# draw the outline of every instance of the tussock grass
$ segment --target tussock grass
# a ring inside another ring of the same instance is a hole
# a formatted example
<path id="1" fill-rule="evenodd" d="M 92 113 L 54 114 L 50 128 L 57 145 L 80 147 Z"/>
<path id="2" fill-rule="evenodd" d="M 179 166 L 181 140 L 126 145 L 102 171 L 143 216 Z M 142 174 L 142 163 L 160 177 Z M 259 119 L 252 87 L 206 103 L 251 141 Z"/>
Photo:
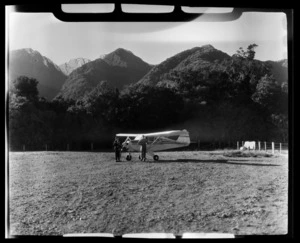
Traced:
<path id="1" fill-rule="evenodd" d="M 227 151 L 223 153 L 223 156 L 230 157 L 274 157 L 276 156 L 272 154 L 267 152 L 261 151 L 250 151 L 244 150 L 246 151 Z"/>

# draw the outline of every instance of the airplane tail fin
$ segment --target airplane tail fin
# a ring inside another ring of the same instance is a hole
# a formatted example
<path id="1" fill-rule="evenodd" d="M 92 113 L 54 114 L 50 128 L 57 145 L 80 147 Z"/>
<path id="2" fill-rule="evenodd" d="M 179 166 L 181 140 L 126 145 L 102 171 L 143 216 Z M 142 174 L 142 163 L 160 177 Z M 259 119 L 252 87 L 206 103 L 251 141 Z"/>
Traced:
<path id="1" fill-rule="evenodd" d="M 177 140 L 177 142 L 184 143 L 188 145 L 190 144 L 190 140 L 189 133 L 187 130 L 182 130 L 181 134 L 180 135 Z"/>

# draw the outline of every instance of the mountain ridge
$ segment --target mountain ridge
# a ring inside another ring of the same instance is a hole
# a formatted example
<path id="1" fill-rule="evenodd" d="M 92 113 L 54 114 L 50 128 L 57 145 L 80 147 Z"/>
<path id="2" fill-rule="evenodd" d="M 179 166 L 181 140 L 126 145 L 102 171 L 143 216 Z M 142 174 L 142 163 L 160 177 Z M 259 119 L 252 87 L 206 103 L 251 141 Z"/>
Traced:
<path id="1" fill-rule="evenodd" d="M 196 47 L 183 51 L 168 58 L 164 61 L 152 68 L 142 79 L 137 82 L 137 84 L 150 85 L 155 85 L 160 82 L 164 78 L 165 74 L 173 70 L 182 70 L 183 68 L 194 69 L 201 68 L 200 66 L 206 63 L 208 64 L 212 62 L 217 59 L 220 60 L 231 57 L 229 55 L 219 50 L 215 49 L 212 45 L 208 44 L 200 47 Z"/>

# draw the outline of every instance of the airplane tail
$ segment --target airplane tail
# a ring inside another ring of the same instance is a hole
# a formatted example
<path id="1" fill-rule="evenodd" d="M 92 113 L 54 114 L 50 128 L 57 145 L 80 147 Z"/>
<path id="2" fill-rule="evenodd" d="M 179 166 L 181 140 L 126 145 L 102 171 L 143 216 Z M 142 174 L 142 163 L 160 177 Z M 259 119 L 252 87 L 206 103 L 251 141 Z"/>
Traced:
<path id="1" fill-rule="evenodd" d="M 189 133 L 187 130 L 182 130 L 181 134 L 180 135 L 177 140 L 177 142 L 183 143 L 188 145 L 190 144 L 190 140 Z"/>

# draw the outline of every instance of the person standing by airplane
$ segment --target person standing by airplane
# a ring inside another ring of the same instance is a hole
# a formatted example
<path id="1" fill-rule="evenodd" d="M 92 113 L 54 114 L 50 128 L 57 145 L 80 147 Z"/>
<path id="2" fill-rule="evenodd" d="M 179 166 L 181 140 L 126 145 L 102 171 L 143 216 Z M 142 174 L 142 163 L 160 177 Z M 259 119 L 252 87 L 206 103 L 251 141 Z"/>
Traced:
<path id="1" fill-rule="evenodd" d="M 140 139 L 138 143 L 141 147 L 140 149 L 141 151 L 141 161 L 145 161 L 146 159 L 147 142 L 147 137 L 146 137 L 143 135 L 141 139 Z"/>
<path id="2" fill-rule="evenodd" d="M 115 152 L 115 156 L 116 162 L 120 162 L 121 161 L 120 159 L 121 151 L 121 147 L 122 147 L 120 142 L 118 138 L 116 137 L 113 143 L 113 145 Z"/>

